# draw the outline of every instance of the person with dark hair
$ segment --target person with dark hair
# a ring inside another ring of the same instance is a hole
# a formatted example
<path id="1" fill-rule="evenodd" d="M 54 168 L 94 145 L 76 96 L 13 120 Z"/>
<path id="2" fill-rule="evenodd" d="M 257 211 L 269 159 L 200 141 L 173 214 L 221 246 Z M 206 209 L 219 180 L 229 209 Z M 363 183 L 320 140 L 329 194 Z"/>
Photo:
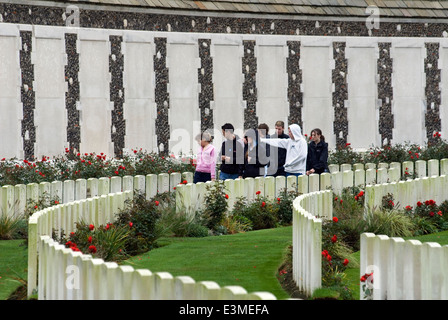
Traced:
<path id="1" fill-rule="evenodd" d="M 245 140 L 248 142 L 245 144 L 244 161 L 244 170 L 243 177 L 256 177 L 265 175 L 265 167 L 269 160 L 266 154 L 265 144 L 260 143 L 259 138 L 259 133 L 257 130 L 249 129 L 245 134 Z"/>
<path id="2" fill-rule="evenodd" d="M 220 167 L 220 180 L 242 178 L 244 169 L 244 143 L 242 139 L 237 136 L 234 132 L 234 128 L 232 124 L 226 123 L 221 127 L 223 136 L 225 137 L 225 141 L 223 141 L 220 152 L 219 157 L 222 161 Z"/>
<path id="3" fill-rule="evenodd" d="M 328 143 L 325 142 L 325 138 L 322 134 L 322 131 L 318 128 L 311 130 L 310 137 L 310 142 L 308 146 L 307 165 L 306 174 L 309 175 L 314 173 L 319 174 L 324 172 L 328 172 Z"/>
<path id="4" fill-rule="evenodd" d="M 285 171 L 284 166 L 286 159 L 286 149 L 284 148 L 271 146 L 271 157 L 270 166 L 268 169 L 268 175 L 273 175 L 274 177 L 281 176 L 285 176 Z M 289 137 L 284 131 L 284 122 L 279 120 L 275 124 L 275 134 L 269 136 L 274 139 L 288 139 Z"/>
<path id="5" fill-rule="evenodd" d="M 265 123 L 260 123 L 258 127 L 258 137 L 261 138 L 270 138 L 269 131 L 269 126 Z M 270 145 L 268 145 L 262 142 L 257 142 L 262 145 L 266 153 L 266 157 L 270 157 L 271 153 L 271 150 Z M 264 168 L 264 172 L 263 176 L 271 175 L 273 174 L 269 172 L 269 161 L 268 161 Z"/>

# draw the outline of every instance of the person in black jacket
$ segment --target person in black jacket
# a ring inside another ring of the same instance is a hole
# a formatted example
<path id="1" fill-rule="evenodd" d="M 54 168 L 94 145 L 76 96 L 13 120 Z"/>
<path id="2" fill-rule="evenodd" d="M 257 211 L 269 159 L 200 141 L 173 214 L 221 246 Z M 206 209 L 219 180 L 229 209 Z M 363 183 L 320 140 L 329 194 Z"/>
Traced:
<path id="1" fill-rule="evenodd" d="M 260 143 L 259 138 L 259 134 L 257 130 L 249 129 L 245 135 L 245 140 L 246 142 L 244 152 L 244 169 L 243 178 L 252 177 L 264 176 L 265 172 L 265 167 L 269 160 L 266 154 L 266 149 L 264 144 Z"/>
<path id="2" fill-rule="evenodd" d="M 268 170 L 268 175 L 273 175 L 274 177 L 281 176 L 285 176 L 284 166 L 286 159 L 286 150 L 285 148 L 270 146 L 271 150 L 270 157 L 270 164 Z M 289 139 L 289 135 L 284 132 L 284 122 L 279 120 L 275 124 L 275 134 L 271 135 L 270 139 L 271 138 Z"/>
<path id="3" fill-rule="evenodd" d="M 241 139 L 236 135 L 234 133 L 234 128 L 232 124 L 226 123 L 221 127 L 224 138 L 225 136 L 225 140 L 222 144 L 221 149 L 219 156 L 222 162 L 220 166 L 220 180 L 242 178 L 244 167 L 244 144 L 243 139 Z"/>
<path id="4" fill-rule="evenodd" d="M 325 142 L 325 139 L 320 129 L 316 128 L 311 131 L 310 138 L 310 142 L 308 146 L 308 149 L 306 174 L 309 175 L 313 173 L 320 174 L 324 172 L 328 172 L 328 162 L 327 164 L 328 156 L 328 143 Z"/>

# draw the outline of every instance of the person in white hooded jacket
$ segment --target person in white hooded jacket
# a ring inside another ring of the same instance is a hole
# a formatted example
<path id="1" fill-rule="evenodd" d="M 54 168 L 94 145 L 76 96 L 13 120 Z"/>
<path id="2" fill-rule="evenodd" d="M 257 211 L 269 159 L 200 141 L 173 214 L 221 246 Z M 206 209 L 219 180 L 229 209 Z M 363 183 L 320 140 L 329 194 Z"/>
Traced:
<path id="1" fill-rule="evenodd" d="M 302 175 L 306 173 L 306 162 L 307 158 L 308 146 L 306 141 L 302 134 L 302 131 L 299 125 L 295 124 L 291 124 L 288 129 L 289 133 L 289 139 L 261 139 L 261 141 L 270 145 L 286 149 L 286 160 L 284 166 L 286 176 L 293 175 L 297 176 Z"/>

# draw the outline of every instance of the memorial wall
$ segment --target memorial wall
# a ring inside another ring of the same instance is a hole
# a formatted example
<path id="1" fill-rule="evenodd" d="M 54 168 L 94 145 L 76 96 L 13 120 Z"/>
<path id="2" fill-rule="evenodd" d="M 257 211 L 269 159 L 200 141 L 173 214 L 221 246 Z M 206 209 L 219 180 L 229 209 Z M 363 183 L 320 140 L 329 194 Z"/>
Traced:
<path id="1" fill-rule="evenodd" d="M 67 147 L 83 153 L 96 152 L 118 157 L 134 149 L 177 154 L 195 152 L 197 145 L 194 137 L 203 130 L 213 131 L 216 146 L 223 140 L 220 128 L 226 122 L 232 123 L 241 137 L 246 129 L 267 123 L 273 134 L 275 121 L 282 120 L 287 124 L 298 123 L 308 135 L 313 128 L 321 128 L 331 149 L 350 143 L 356 150 L 384 144 L 409 142 L 424 145 L 435 132 L 448 133 L 448 41 L 443 23 L 385 22 L 378 28 L 369 28 L 365 20 L 347 21 L 269 17 L 222 17 L 205 13 L 167 14 L 84 5 L 79 7 L 55 2 L 41 2 L 12 4 L 0 2 L 0 157 L 26 158 L 62 155 Z"/>

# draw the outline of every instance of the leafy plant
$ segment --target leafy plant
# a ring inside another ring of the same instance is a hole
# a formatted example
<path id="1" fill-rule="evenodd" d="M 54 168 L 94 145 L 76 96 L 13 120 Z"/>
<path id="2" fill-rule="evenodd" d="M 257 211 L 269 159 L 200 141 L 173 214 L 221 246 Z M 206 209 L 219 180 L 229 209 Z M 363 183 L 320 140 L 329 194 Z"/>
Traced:
<path id="1" fill-rule="evenodd" d="M 105 261 L 119 261 L 124 259 L 128 256 L 125 250 L 127 241 L 129 241 L 131 232 L 131 226 L 120 226 L 110 223 L 105 226 L 95 226 L 83 221 L 76 223 L 76 231 L 67 236 L 61 231 L 61 237 L 58 241 L 65 244 L 66 248 L 70 248 L 74 251 L 79 251 L 85 254 L 90 254 L 95 257 L 103 259 Z M 57 239 L 57 237 L 53 234 L 53 238 Z"/>
<path id="2" fill-rule="evenodd" d="M 256 192 L 256 197 L 253 201 L 249 201 L 245 198 L 241 198 L 237 199 L 231 214 L 237 219 L 243 222 L 250 222 L 252 230 L 257 230 L 264 229 L 273 228 L 277 227 L 279 223 L 279 219 L 278 215 L 279 207 L 271 201 L 266 197 L 261 196 L 259 191 Z"/>
<path id="3" fill-rule="evenodd" d="M 334 151 L 330 151 L 328 158 L 328 164 L 353 164 L 362 162 L 362 155 L 359 153 L 353 150 L 350 143 L 348 143 L 343 147 L 339 147 Z"/>
<path id="4" fill-rule="evenodd" d="M 209 229 L 213 230 L 217 228 L 221 223 L 228 209 L 228 204 L 227 200 L 228 196 L 225 191 L 226 191 L 224 181 L 220 180 L 215 180 L 214 182 L 206 187 L 206 194 L 204 200 L 204 208 L 202 214 L 205 224 Z"/>
<path id="5" fill-rule="evenodd" d="M 8 240 L 12 239 L 17 238 L 18 234 L 20 230 L 25 230 L 26 221 L 22 215 L 11 214 L 2 212 L 0 215 L 0 240 Z"/>

